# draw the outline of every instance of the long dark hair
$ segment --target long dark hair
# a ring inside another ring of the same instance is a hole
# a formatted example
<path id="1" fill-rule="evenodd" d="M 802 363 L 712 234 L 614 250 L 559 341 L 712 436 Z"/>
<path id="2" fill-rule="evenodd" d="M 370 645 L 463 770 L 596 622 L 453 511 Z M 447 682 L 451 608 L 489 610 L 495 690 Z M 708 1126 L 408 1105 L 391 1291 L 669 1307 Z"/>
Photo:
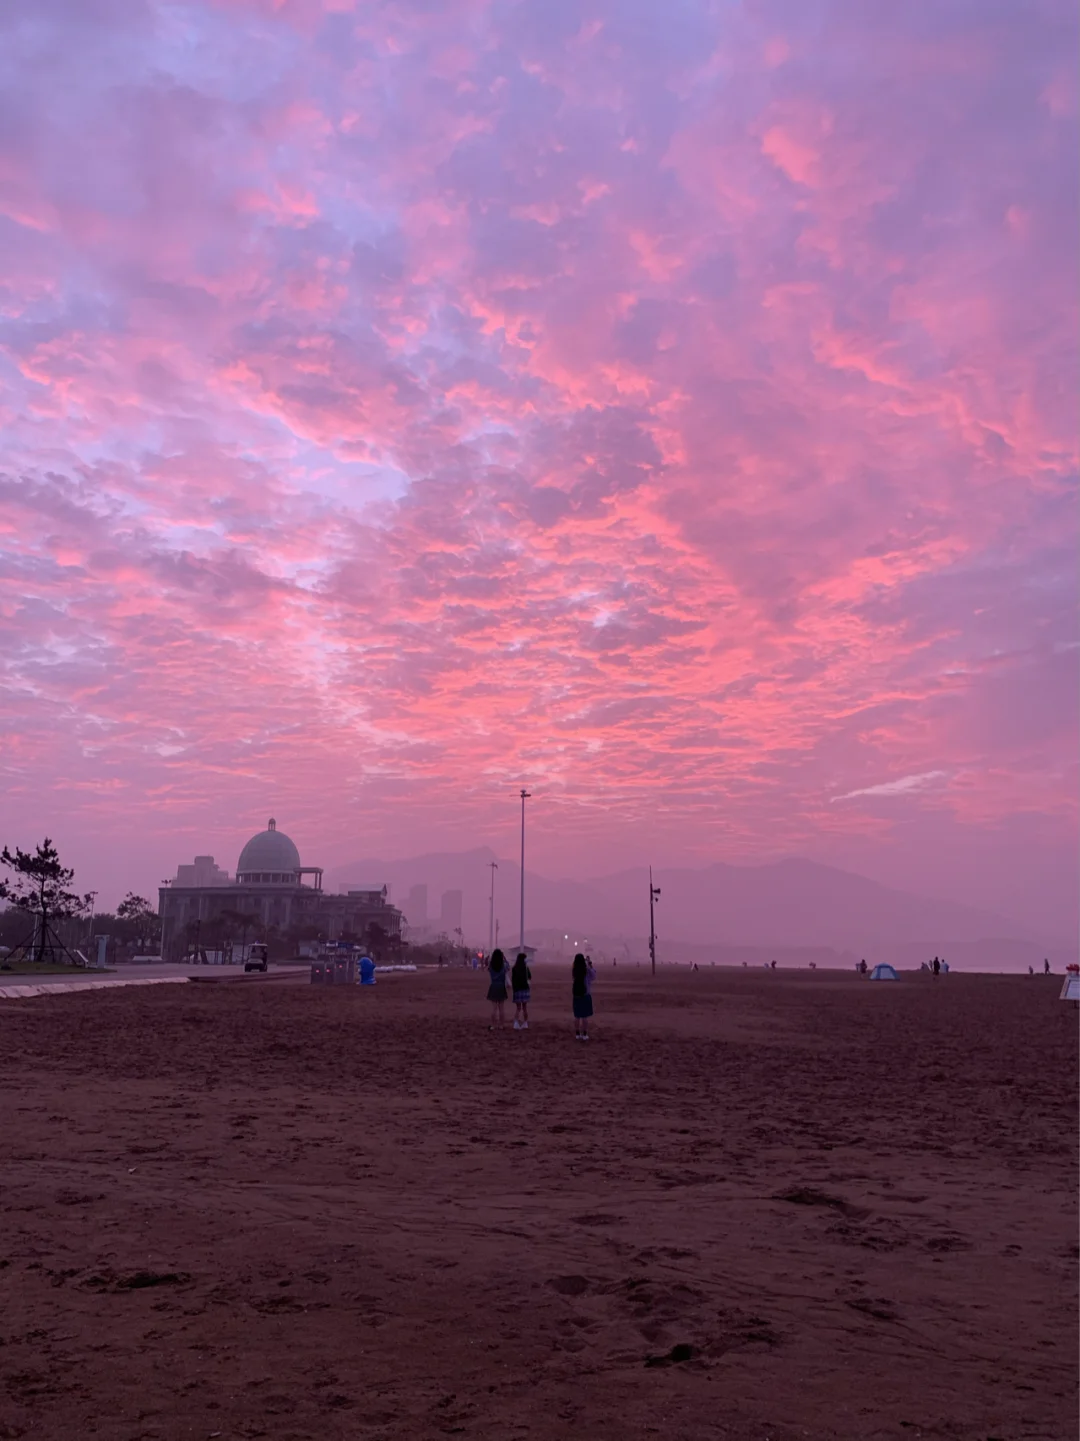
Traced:
<path id="1" fill-rule="evenodd" d="M 521 991 L 528 988 L 528 973 L 527 958 L 525 953 L 519 953 L 513 966 L 511 974 L 512 986 L 515 991 Z"/>
<path id="2" fill-rule="evenodd" d="M 501 949 L 496 948 L 492 953 L 489 962 L 489 968 L 493 974 L 499 974 L 504 970 L 505 964 L 505 956 Z"/>
<path id="3" fill-rule="evenodd" d="M 573 992 L 574 996 L 584 996 L 586 992 L 586 982 L 587 966 L 585 956 L 581 953 L 576 953 L 572 966 Z"/>

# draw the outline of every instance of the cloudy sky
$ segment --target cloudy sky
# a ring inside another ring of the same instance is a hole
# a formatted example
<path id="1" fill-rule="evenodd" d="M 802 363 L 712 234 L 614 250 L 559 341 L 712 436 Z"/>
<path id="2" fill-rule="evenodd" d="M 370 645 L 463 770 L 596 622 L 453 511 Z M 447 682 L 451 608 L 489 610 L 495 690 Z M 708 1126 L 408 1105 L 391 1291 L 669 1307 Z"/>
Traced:
<path id="1" fill-rule="evenodd" d="M 84 887 L 149 890 L 197 850 L 232 868 L 241 842 L 273 813 L 310 863 L 488 844 L 513 852 L 518 786 L 530 787 L 532 861 L 550 874 L 591 875 L 623 865 L 805 856 L 1063 927 L 1074 914 L 1076 842 L 1076 24 L 1072 0 L 950 0 L 899 6 L 849 0 L 40 0 L 0 7 L 0 549 L 0 840 L 58 839 Z"/>

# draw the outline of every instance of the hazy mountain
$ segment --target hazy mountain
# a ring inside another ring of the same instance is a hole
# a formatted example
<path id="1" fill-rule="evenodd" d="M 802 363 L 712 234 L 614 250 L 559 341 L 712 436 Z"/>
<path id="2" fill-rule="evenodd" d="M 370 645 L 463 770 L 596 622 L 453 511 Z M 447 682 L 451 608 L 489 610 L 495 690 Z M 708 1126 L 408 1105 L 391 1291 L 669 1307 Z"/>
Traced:
<path id="1" fill-rule="evenodd" d="M 653 877 L 662 894 L 657 906 L 657 934 L 670 941 L 702 944 L 792 947 L 823 946 L 858 951 L 920 943 L 936 949 L 948 944 L 996 938 L 1061 945 L 1010 918 L 952 902 L 901 891 L 836 868 L 796 859 L 755 866 L 716 864 L 700 868 L 663 868 Z M 648 871 L 640 868 L 582 881 L 554 880 L 526 871 L 526 930 L 641 938 L 648 931 Z M 486 848 L 462 853 L 440 853 L 397 861 L 361 860 L 329 871 L 329 881 L 339 885 L 389 884 L 394 902 L 403 906 L 410 886 L 427 884 L 429 916 L 437 920 L 443 890 L 462 890 L 465 938 L 478 945 L 487 943 L 492 852 Z M 519 870 L 515 861 L 498 860 L 495 912 L 501 923 L 501 938 L 512 942 L 518 935 Z"/>

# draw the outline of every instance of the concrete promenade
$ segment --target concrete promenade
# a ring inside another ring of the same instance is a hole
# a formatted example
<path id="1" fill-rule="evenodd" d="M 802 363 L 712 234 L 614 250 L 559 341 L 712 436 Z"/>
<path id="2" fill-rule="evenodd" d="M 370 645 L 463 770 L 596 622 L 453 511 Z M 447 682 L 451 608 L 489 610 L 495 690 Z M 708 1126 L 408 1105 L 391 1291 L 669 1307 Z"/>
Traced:
<path id="1" fill-rule="evenodd" d="M 259 972 L 245 973 L 242 966 L 188 966 L 165 964 L 120 967 L 108 972 L 88 970 L 85 975 L 60 974 L 35 977 L 0 972 L 0 999 L 16 999 L 122 987 L 164 984 L 183 984 L 195 979 L 220 981 L 247 979 L 251 984 L 274 976 L 306 974 L 308 967 L 303 965 L 272 966 L 266 976 Z"/>

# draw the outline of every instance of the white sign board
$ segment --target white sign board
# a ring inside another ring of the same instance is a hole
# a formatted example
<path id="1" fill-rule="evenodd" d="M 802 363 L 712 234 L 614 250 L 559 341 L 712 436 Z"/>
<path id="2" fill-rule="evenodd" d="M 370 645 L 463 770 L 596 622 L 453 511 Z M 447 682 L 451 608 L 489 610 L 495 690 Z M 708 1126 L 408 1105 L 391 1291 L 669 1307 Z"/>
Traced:
<path id="1" fill-rule="evenodd" d="M 1080 1002 L 1080 974 L 1074 972 L 1067 974 L 1060 995 L 1060 999 Z"/>

